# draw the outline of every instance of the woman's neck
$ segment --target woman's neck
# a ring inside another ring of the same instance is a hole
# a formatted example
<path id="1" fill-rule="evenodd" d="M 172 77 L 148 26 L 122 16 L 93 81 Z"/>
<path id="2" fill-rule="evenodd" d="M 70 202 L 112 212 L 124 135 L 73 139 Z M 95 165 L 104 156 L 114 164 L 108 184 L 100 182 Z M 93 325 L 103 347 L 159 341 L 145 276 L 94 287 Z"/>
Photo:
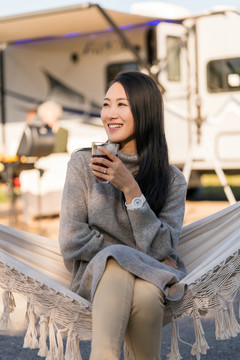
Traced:
<path id="1" fill-rule="evenodd" d="M 137 152 L 136 143 L 135 139 L 132 139 L 132 140 L 126 143 L 120 143 L 120 150 L 121 152 L 130 153 L 136 154 Z"/>

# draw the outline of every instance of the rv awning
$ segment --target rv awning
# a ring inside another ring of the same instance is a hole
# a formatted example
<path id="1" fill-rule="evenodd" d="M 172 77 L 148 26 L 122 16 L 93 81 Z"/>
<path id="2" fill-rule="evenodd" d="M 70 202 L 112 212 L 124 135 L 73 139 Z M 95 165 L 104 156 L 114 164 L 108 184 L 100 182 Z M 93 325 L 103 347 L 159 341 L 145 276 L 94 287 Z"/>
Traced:
<path id="1" fill-rule="evenodd" d="M 10 43 L 12 42 L 30 39 L 45 38 L 54 37 L 71 36 L 108 30 L 110 26 L 108 22 L 101 12 L 101 8 L 96 4 L 87 3 L 81 5 L 57 8 L 51 10 L 47 10 L 13 16 L 9 16 L 0 18 L 0 42 Z M 106 14 L 122 29 L 150 22 L 156 20 L 157 18 L 142 16 L 103 9 Z"/>

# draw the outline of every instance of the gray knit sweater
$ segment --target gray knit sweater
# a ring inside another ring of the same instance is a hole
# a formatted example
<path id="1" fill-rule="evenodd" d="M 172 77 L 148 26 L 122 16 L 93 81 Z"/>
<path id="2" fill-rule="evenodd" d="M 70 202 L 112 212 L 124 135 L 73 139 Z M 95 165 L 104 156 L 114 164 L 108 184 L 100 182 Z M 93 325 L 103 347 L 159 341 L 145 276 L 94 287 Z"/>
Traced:
<path id="1" fill-rule="evenodd" d="M 186 182 L 182 173 L 175 167 L 171 166 L 171 184 L 167 201 L 158 217 L 154 213 L 146 201 L 141 209 L 127 210 L 124 204 L 122 192 L 111 184 L 105 184 L 95 183 L 89 164 L 91 157 L 91 149 L 83 149 L 74 153 L 69 162 L 63 194 L 60 218 L 60 228 L 59 237 L 60 247 L 67 267 L 72 273 L 72 280 L 71 289 L 88 300 L 92 301 L 97 285 L 104 271 L 108 257 L 113 257 L 121 266 L 135 275 L 158 286 L 169 300 L 178 300 L 184 295 L 184 285 L 178 283 L 185 275 L 184 265 L 178 256 L 174 254 L 182 228 L 185 206 Z M 119 157 L 128 169 L 135 174 L 138 170 L 138 158 L 136 154 L 120 153 Z M 168 255 L 173 256 L 178 264 L 178 271 L 159 262 Z"/>

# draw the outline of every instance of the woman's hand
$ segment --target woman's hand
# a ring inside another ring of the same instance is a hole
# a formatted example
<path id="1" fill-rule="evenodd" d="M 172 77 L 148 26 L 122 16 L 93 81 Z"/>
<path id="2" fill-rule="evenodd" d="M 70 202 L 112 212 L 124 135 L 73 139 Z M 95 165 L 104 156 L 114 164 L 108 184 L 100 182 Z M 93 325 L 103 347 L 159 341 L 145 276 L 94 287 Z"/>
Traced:
<path id="1" fill-rule="evenodd" d="M 177 266 L 177 265 L 176 261 L 170 256 L 168 256 L 163 260 L 160 262 L 166 265 L 170 266 L 175 269 L 179 268 Z"/>
<path id="2" fill-rule="evenodd" d="M 99 147 L 99 149 L 103 154 L 107 155 L 109 159 L 99 157 L 91 159 L 91 164 L 89 165 L 92 170 L 94 177 L 100 177 L 105 180 L 107 180 L 124 193 L 125 197 L 127 203 L 131 203 L 131 202 L 134 197 L 141 196 L 141 191 L 138 184 L 134 178 L 132 174 L 125 166 L 119 158 L 109 150 L 103 147 Z M 104 165 L 104 167 L 98 164 Z"/>

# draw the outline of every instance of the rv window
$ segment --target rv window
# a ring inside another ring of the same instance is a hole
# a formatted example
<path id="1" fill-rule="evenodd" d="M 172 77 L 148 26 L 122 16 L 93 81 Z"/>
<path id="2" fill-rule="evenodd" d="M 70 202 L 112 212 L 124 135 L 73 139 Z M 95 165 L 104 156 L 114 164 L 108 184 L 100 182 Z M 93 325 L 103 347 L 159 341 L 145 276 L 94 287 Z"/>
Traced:
<path id="1" fill-rule="evenodd" d="M 139 67 L 137 63 L 135 62 L 125 62 L 123 63 L 117 63 L 108 65 L 107 68 L 106 79 L 107 83 L 108 83 L 114 79 L 117 74 L 123 71 L 135 70 L 133 71 L 139 70 Z"/>
<path id="2" fill-rule="evenodd" d="M 181 40 L 179 37 L 171 36 L 167 36 L 167 67 L 168 80 L 171 81 L 180 81 L 180 60 L 181 44 Z"/>
<path id="3" fill-rule="evenodd" d="M 209 92 L 217 92 L 236 91 L 240 91 L 240 58 L 234 58 L 230 59 L 225 59 L 210 61 L 207 65 L 207 84 Z"/>

